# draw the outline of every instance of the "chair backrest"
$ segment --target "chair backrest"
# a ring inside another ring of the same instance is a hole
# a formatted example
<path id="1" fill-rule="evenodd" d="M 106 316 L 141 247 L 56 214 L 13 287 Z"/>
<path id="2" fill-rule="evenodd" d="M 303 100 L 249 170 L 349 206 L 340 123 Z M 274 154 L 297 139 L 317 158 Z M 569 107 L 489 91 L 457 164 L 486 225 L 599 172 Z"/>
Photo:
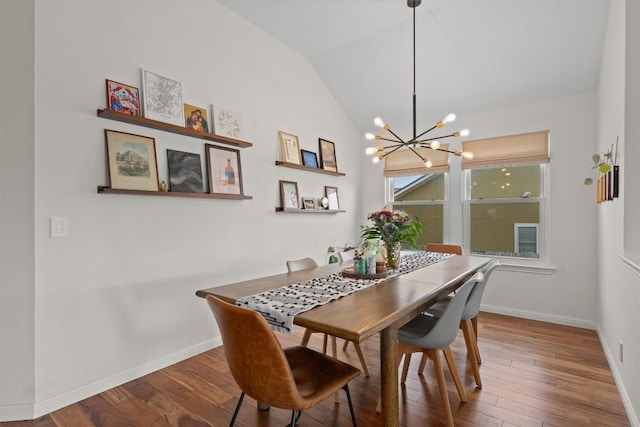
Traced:
<path id="1" fill-rule="evenodd" d="M 455 340 L 458 333 L 462 312 L 466 304 L 468 297 L 475 286 L 485 278 L 482 272 L 477 272 L 458 289 L 455 294 L 450 300 L 442 315 L 438 318 L 437 322 L 425 337 L 420 339 L 429 343 L 429 348 L 444 348 Z"/>
<path id="2" fill-rule="evenodd" d="M 293 272 L 318 267 L 316 261 L 311 258 L 307 257 L 308 258 L 304 258 L 296 260 L 291 260 L 285 261 L 289 272 Z"/>
<path id="3" fill-rule="evenodd" d="M 343 262 L 354 260 L 355 256 L 355 251 L 353 248 L 352 250 L 341 252 L 339 253 L 340 261 Z"/>
<path id="4" fill-rule="evenodd" d="M 280 408 L 291 409 L 291 402 L 301 399 L 286 356 L 277 338 L 263 317 L 255 311 L 227 303 L 213 296 L 207 296 L 207 302 L 215 317 L 219 327 L 223 343 L 223 347 L 229 368 L 235 380 L 239 386 L 247 395 L 264 404 Z"/>
<path id="5" fill-rule="evenodd" d="M 500 262 L 494 259 L 483 268 L 480 270 L 484 276 L 483 280 L 474 287 L 468 299 L 462 314 L 462 320 L 472 319 L 477 316 L 480 309 L 482 297 L 488 280 L 494 269 L 500 266 Z"/>
<path id="6" fill-rule="evenodd" d="M 462 255 L 462 247 L 458 245 L 445 244 L 435 243 L 429 243 L 426 247 L 426 251 L 428 252 L 451 253 L 451 254 Z"/>

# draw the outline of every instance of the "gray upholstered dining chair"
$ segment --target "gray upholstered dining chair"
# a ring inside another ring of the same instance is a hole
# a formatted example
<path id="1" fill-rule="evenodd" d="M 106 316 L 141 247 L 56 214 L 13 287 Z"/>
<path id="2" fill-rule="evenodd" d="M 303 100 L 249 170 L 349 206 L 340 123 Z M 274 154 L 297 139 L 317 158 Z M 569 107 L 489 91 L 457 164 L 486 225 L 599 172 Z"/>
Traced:
<path id="1" fill-rule="evenodd" d="M 474 287 L 483 280 L 484 276 L 482 272 L 477 272 L 458 289 L 448 302 L 447 306 L 441 316 L 437 318 L 423 314 L 419 315 L 400 328 L 398 332 L 398 353 L 404 355 L 404 363 L 400 382 L 405 383 L 412 353 L 419 352 L 433 360 L 440 393 L 448 426 L 453 426 L 453 417 L 450 406 L 442 362 L 439 352 L 443 352 L 461 401 L 466 402 L 467 398 L 459 376 L 455 362 L 449 345 L 455 340 L 463 310 L 470 294 Z"/>
<path id="2" fill-rule="evenodd" d="M 230 427 L 234 424 L 246 394 L 262 404 L 292 411 L 290 427 L 294 427 L 302 411 L 318 404 L 341 389 L 346 392 L 353 426 L 357 426 L 348 384 L 361 373 L 357 368 L 315 351 L 301 346 L 282 348 L 275 334 L 262 316 L 255 311 L 227 303 L 209 294 L 207 301 L 220 329 L 226 359 L 233 377 L 242 391 L 231 420 Z"/>
<path id="3" fill-rule="evenodd" d="M 471 365 L 477 388 L 482 388 L 482 384 L 478 366 L 482 361 L 479 350 L 477 340 L 477 327 L 474 328 L 473 320 L 476 319 L 480 309 L 482 297 L 488 281 L 493 271 L 500 266 L 500 262 L 494 259 L 486 265 L 480 270 L 484 275 L 483 280 L 476 285 L 472 291 L 466 303 L 461 317 L 460 328 L 463 332 L 468 356 L 471 361 Z M 425 314 L 438 318 L 444 313 L 451 297 L 447 297 L 425 310 Z M 419 373 L 423 372 L 427 359 L 423 357 L 420 364 Z"/>
<path id="4" fill-rule="evenodd" d="M 308 257 L 296 260 L 290 260 L 286 262 L 287 267 L 289 272 L 298 271 L 317 267 L 319 265 L 311 258 Z M 337 358 L 337 341 L 335 336 L 331 336 L 325 333 L 323 335 L 323 354 L 327 353 L 328 342 L 329 338 L 331 339 L 332 353 L 333 358 Z M 357 354 L 366 377 L 368 377 L 369 373 L 363 353 L 359 344 L 354 342 Z M 307 328 L 304 333 L 301 343 L 302 346 L 306 347 L 310 340 L 312 334 L 318 332 L 311 329 Z M 345 341 L 344 349 L 345 349 L 349 341 Z"/>

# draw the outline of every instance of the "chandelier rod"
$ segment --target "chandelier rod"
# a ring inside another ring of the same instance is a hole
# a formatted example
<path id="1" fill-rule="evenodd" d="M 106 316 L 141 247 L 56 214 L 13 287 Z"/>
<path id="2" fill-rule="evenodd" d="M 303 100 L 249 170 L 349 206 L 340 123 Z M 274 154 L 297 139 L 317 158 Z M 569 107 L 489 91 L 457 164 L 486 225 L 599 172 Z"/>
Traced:
<path id="1" fill-rule="evenodd" d="M 416 20 L 415 16 L 416 12 L 416 5 L 412 6 L 413 12 L 413 140 L 417 139 L 416 114 L 416 35 L 415 24 Z M 408 3 L 411 5 L 411 2 Z"/>

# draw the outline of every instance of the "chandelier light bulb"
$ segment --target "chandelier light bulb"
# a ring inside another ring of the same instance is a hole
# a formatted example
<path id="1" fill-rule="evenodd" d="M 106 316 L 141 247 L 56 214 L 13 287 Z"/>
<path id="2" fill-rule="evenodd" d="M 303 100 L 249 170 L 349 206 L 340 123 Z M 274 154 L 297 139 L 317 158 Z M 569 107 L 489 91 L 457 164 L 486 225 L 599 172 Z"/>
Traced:
<path id="1" fill-rule="evenodd" d="M 374 120 L 374 124 L 379 127 L 386 130 L 388 127 L 385 123 L 380 117 L 376 117 Z"/>
<path id="2" fill-rule="evenodd" d="M 432 162 L 428 159 L 427 159 L 424 164 L 426 164 L 424 165 L 428 168 L 431 168 L 432 166 Z"/>
<path id="3" fill-rule="evenodd" d="M 430 143 L 430 148 L 434 150 L 438 150 L 439 149 L 441 145 L 439 141 L 435 140 Z"/>
<path id="4" fill-rule="evenodd" d="M 365 154 L 368 155 L 372 155 L 380 151 L 382 147 L 380 146 L 376 147 L 367 147 L 365 151 Z"/>
<path id="5" fill-rule="evenodd" d="M 457 116 L 453 113 L 449 113 L 444 119 L 444 123 L 447 123 L 455 121 L 456 117 Z"/>
<path id="6" fill-rule="evenodd" d="M 475 158 L 475 154 L 472 152 L 463 151 L 461 154 L 462 157 L 467 159 L 470 160 L 474 159 Z"/>
<path id="7" fill-rule="evenodd" d="M 375 135 L 371 133 L 367 133 L 366 132 L 365 137 L 367 140 L 372 140 L 376 139 L 376 135 Z"/>

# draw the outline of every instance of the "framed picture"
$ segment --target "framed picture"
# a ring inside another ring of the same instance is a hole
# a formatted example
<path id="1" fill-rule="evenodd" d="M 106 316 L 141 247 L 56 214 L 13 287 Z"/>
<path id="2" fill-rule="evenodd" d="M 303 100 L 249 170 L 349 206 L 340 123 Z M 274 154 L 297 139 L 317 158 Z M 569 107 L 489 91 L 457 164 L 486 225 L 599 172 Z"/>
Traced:
<path id="1" fill-rule="evenodd" d="M 325 186 L 325 194 L 328 200 L 328 209 L 331 210 L 339 210 L 338 193 L 338 188 L 336 187 L 329 186 Z"/>
<path id="2" fill-rule="evenodd" d="M 209 129 L 208 118 L 207 110 L 204 108 L 184 103 L 184 119 L 185 127 L 195 130 L 200 132 L 209 133 Z"/>
<path id="3" fill-rule="evenodd" d="M 297 182 L 279 180 L 280 188 L 281 204 L 283 208 L 300 208 L 299 202 Z"/>
<path id="4" fill-rule="evenodd" d="M 298 138 L 297 136 L 283 131 L 278 131 L 279 135 L 281 151 L 281 156 L 283 161 L 297 164 L 301 164 L 301 157 Z"/>
<path id="5" fill-rule="evenodd" d="M 301 150 L 302 159 L 303 165 L 311 167 L 318 168 L 318 164 L 317 157 L 316 153 L 309 151 L 305 150 Z"/>
<path id="6" fill-rule="evenodd" d="M 138 88 L 110 80 L 106 79 L 106 92 L 108 109 L 114 111 L 136 116 L 140 116 L 140 100 Z"/>
<path id="7" fill-rule="evenodd" d="M 168 170 L 169 174 L 170 191 L 179 192 L 185 192 L 200 193 L 204 192 L 201 164 L 201 159 L 200 154 L 167 149 Z"/>
<path id="8" fill-rule="evenodd" d="M 335 172 L 337 172 L 337 165 L 335 151 L 335 146 L 333 142 L 319 138 L 320 160 L 321 165 L 323 169 Z"/>
<path id="9" fill-rule="evenodd" d="M 239 150 L 210 144 L 205 144 L 206 157 L 210 190 L 210 194 L 234 194 L 243 195 L 243 186 L 241 170 L 240 154 Z"/>
<path id="10" fill-rule="evenodd" d="M 154 138 L 105 129 L 105 133 L 110 183 L 111 188 L 120 189 L 154 191 L 159 191 L 157 164 Z"/>
<path id="11" fill-rule="evenodd" d="M 311 197 L 303 197 L 302 200 L 303 208 L 306 209 L 316 209 L 316 205 L 315 198 Z"/>
<path id="12" fill-rule="evenodd" d="M 178 82 L 143 69 L 142 76 L 143 112 L 146 118 L 173 124 L 180 127 L 184 126 L 184 117 L 181 84 Z"/>
<path id="13" fill-rule="evenodd" d="M 236 139 L 243 139 L 243 127 L 241 114 L 239 112 L 217 105 L 212 105 L 212 118 L 213 128 L 212 130 L 215 134 Z"/>

